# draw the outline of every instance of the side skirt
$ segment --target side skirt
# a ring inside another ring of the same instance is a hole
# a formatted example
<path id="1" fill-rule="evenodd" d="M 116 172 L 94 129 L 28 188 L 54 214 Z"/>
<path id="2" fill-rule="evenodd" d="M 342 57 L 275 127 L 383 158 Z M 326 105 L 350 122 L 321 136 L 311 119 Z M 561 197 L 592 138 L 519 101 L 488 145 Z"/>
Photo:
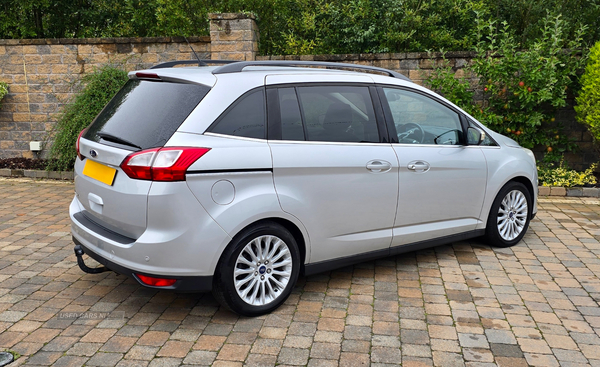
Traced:
<path id="1" fill-rule="evenodd" d="M 485 235 L 485 228 L 471 231 L 419 242 L 392 247 L 387 249 L 369 252 L 320 262 L 312 264 L 306 264 L 304 267 L 304 276 L 307 276 L 359 263 L 390 256 L 395 256 L 400 254 L 424 249 L 437 246 L 479 237 Z"/>

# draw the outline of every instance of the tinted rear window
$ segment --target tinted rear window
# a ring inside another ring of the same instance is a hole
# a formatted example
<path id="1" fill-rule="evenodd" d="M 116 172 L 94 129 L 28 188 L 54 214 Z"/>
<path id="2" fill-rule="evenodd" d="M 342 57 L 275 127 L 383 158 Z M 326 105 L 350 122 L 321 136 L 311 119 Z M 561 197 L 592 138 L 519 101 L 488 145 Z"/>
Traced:
<path id="1" fill-rule="evenodd" d="M 134 149 L 134 145 L 142 149 L 165 146 L 164 145 L 192 111 L 209 91 L 210 87 L 194 84 L 175 83 L 138 80 L 129 80 L 93 121 L 83 138 L 112 145 L 116 143 L 124 147 L 129 145 Z"/>
<path id="2" fill-rule="evenodd" d="M 228 108 L 224 113 L 208 130 L 214 133 L 260 139 L 264 139 L 266 130 L 266 119 L 264 93 L 262 89 L 249 92 L 241 97 Z"/>

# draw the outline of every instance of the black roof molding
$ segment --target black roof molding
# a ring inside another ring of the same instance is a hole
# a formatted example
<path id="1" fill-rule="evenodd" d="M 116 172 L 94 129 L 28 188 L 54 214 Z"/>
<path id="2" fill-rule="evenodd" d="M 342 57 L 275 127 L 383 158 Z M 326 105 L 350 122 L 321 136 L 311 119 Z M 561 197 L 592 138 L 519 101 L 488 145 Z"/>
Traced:
<path id="1" fill-rule="evenodd" d="M 244 68 L 251 66 L 291 67 L 317 67 L 342 70 L 347 69 L 354 69 L 377 72 L 389 75 L 389 76 L 407 81 L 412 81 L 403 74 L 388 69 L 377 67 L 357 64 L 314 61 L 305 61 L 283 60 L 279 61 L 275 60 L 255 61 L 214 60 L 202 59 L 204 60 L 188 60 L 170 61 L 153 66 L 149 69 L 171 68 L 180 65 L 190 65 L 207 66 L 210 64 L 222 65 L 211 72 L 214 74 L 222 74 L 242 72 Z"/>
<path id="2" fill-rule="evenodd" d="M 245 68 L 251 66 L 265 66 L 288 67 L 294 67 L 298 66 L 303 67 L 324 67 L 332 69 L 355 69 L 378 72 L 386 74 L 392 77 L 408 81 L 412 81 L 409 78 L 402 74 L 397 72 L 379 67 L 346 63 L 325 62 L 315 61 L 304 61 L 284 60 L 280 61 L 272 60 L 267 60 L 263 61 L 245 61 L 229 63 L 216 69 L 211 73 L 216 74 L 221 74 L 241 72 Z"/>
<path id="3" fill-rule="evenodd" d="M 207 66 L 210 64 L 216 64 L 221 65 L 235 63 L 238 61 L 230 60 L 217 60 L 203 59 L 201 60 L 184 60 L 172 61 L 166 62 L 152 66 L 150 69 L 171 68 L 175 66 L 182 65 L 190 65 Z"/>

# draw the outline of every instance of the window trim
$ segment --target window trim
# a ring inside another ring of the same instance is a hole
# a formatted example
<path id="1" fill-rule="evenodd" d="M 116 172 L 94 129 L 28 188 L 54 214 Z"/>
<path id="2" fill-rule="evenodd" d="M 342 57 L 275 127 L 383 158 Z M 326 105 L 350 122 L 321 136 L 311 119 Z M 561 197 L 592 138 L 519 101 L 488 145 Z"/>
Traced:
<path id="1" fill-rule="evenodd" d="M 304 133 L 304 140 L 288 140 L 294 143 L 341 144 L 346 144 L 359 145 L 389 143 L 388 132 L 381 103 L 377 94 L 376 86 L 372 83 L 344 82 L 312 82 L 308 83 L 289 83 L 266 86 L 267 106 L 271 106 L 267 109 L 268 135 L 267 139 L 271 141 L 288 141 L 282 139 L 282 129 L 280 112 L 279 95 L 278 90 L 281 89 L 293 88 L 296 94 L 298 105 L 300 111 Z M 307 140 L 308 135 L 306 128 L 304 112 L 301 106 L 300 96 L 298 94 L 297 88 L 304 87 L 357 87 L 368 88 L 370 98 L 379 138 L 379 142 L 343 142 L 321 141 Z"/>
<path id="2" fill-rule="evenodd" d="M 266 88 L 266 98 L 267 110 L 266 108 L 267 116 L 266 115 L 267 123 L 267 140 L 281 140 L 282 136 L 282 131 L 281 118 L 279 114 L 280 108 L 278 93 L 278 89 L 272 88 Z"/>
<path id="3" fill-rule="evenodd" d="M 269 129 L 268 116 L 267 99 L 266 91 L 264 86 L 260 86 L 249 90 L 244 93 L 240 96 L 223 111 L 208 127 L 203 134 L 207 134 L 208 133 L 223 136 L 238 138 L 258 140 L 267 140 L 268 136 Z M 253 93 L 260 90 L 262 91 L 263 99 L 263 111 L 265 118 L 265 125 L 264 134 L 262 138 L 257 138 L 233 135 L 220 133 L 216 133 L 212 131 L 232 109 L 236 107 L 240 103 L 248 96 Z"/>
<path id="4" fill-rule="evenodd" d="M 442 105 L 454 112 L 458 115 L 462 130 L 462 134 L 459 138 L 459 144 L 452 145 L 452 147 L 468 146 L 465 139 L 466 135 L 466 127 L 468 123 L 464 114 L 453 106 L 442 100 L 426 92 L 404 86 L 381 84 L 377 84 L 376 86 L 383 110 L 387 128 L 389 133 L 389 138 L 391 143 L 412 146 L 441 146 L 443 145 L 431 144 L 413 144 L 399 143 L 397 135 L 396 128 L 388 102 L 383 89 L 386 88 L 397 89 L 418 94 Z"/>
<path id="5" fill-rule="evenodd" d="M 369 89 L 373 105 L 374 111 L 379 133 L 381 143 L 391 143 L 390 138 L 389 130 L 386 122 L 385 115 L 382 102 L 378 95 L 377 86 L 371 85 Z"/>
<path id="6" fill-rule="evenodd" d="M 300 113 L 303 131 L 304 136 L 304 140 L 302 141 L 312 141 L 308 139 L 309 135 L 307 126 L 306 121 L 305 113 L 300 95 L 298 93 L 298 87 L 294 87 L 294 92 L 296 96 L 296 100 L 298 104 L 298 108 Z"/>

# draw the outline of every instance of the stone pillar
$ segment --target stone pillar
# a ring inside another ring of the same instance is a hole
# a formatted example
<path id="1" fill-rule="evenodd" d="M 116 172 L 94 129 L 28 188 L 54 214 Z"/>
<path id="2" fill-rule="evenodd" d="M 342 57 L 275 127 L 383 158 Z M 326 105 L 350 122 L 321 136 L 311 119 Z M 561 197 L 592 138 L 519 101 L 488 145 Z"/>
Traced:
<path id="1" fill-rule="evenodd" d="M 250 61 L 255 60 L 258 49 L 259 32 L 254 15 L 250 14 L 232 13 L 209 13 L 210 27 L 211 51 L 211 59 L 216 60 L 223 60 L 227 59 L 231 60 Z"/>

